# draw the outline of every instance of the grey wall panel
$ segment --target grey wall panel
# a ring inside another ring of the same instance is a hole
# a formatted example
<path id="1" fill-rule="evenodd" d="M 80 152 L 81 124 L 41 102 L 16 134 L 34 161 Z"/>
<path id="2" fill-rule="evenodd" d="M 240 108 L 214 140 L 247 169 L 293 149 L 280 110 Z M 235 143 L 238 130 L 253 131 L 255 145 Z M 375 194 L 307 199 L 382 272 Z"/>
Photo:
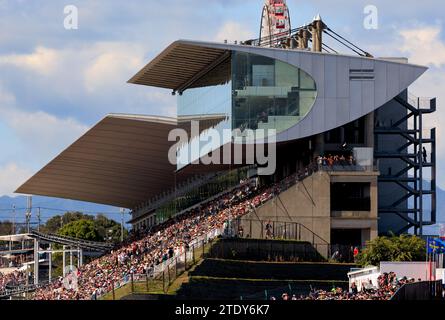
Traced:
<path id="1" fill-rule="evenodd" d="M 311 117 L 312 119 L 312 128 L 313 130 L 322 132 L 324 130 L 325 126 L 325 120 L 326 122 L 325 115 L 325 108 L 326 110 L 325 104 L 328 98 L 326 99 L 321 99 L 319 102 L 320 108 L 317 108 L 314 112 Z M 334 98 L 330 98 L 335 101 L 337 100 Z"/>
<path id="2" fill-rule="evenodd" d="M 304 52 L 304 53 L 301 54 L 300 59 L 300 65 L 299 67 L 309 74 L 312 75 L 312 56 L 309 54 Z M 318 83 L 317 84 L 318 86 Z"/>
<path id="3" fill-rule="evenodd" d="M 282 60 L 302 69 L 313 77 L 319 89 L 318 96 L 312 109 L 304 119 L 293 127 L 277 135 L 277 142 L 298 139 L 317 134 L 336 128 L 367 114 L 385 104 L 405 89 L 427 70 L 426 67 L 379 59 L 313 52 L 298 50 L 288 50 L 272 48 L 261 48 L 248 46 L 182 41 L 186 44 L 193 44 L 198 46 L 248 52 Z M 350 69 L 374 69 L 375 81 L 350 81 Z"/>
<path id="4" fill-rule="evenodd" d="M 375 68 L 375 61 L 369 58 L 365 59 L 362 59 L 362 69 L 369 69 L 374 70 Z"/>
<path id="5" fill-rule="evenodd" d="M 318 113 L 317 112 L 316 110 L 311 116 L 307 116 L 304 120 L 300 122 L 301 126 L 300 130 L 300 134 L 304 136 L 310 136 L 313 131 L 312 120 L 313 115 Z"/>
<path id="6" fill-rule="evenodd" d="M 374 98 L 375 86 L 375 82 L 373 81 L 361 81 L 362 87 L 362 111 L 364 114 L 368 114 L 374 110 L 375 103 Z"/>
<path id="7" fill-rule="evenodd" d="M 362 59 L 360 58 L 355 57 L 351 57 L 349 58 L 350 62 L 350 69 L 362 69 Z"/>
<path id="8" fill-rule="evenodd" d="M 351 121 L 353 119 L 351 113 L 352 108 L 351 108 L 350 104 L 350 100 L 346 98 L 341 98 L 339 99 L 335 99 L 336 103 L 336 122 L 347 123 Z"/>
<path id="9" fill-rule="evenodd" d="M 343 57 L 336 57 L 336 61 L 337 61 L 336 65 L 337 69 L 336 74 L 337 74 L 336 79 L 337 97 L 340 98 L 348 98 L 350 94 L 349 67 L 349 58 Z"/>
<path id="10" fill-rule="evenodd" d="M 311 74 L 314 79 L 316 79 L 317 89 L 317 96 L 321 98 L 325 98 L 325 60 L 324 56 L 319 55 L 317 56 L 313 56 L 312 61 L 312 74 Z"/>
<path id="11" fill-rule="evenodd" d="M 325 117 L 325 124 L 324 122 L 325 127 L 335 127 L 335 125 L 340 121 L 337 121 L 337 99 L 332 98 L 329 98 L 325 99 L 325 113 L 324 111 Z M 349 115 L 348 113 L 348 117 L 349 119 Z"/>
<path id="12" fill-rule="evenodd" d="M 351 91 L 350 94 L 350 118 L 352 119 L 356 119 L 360 117 L 364 114 L 362 110 L 362 81 L 351 81 L 350 84 Z"/>
<path id="13" fill-rule="evenodd" d="M 328 98 L 336 98 L 337 96 L 337 83 L 338 85 L 337 76 L 337 64 L 338 58 L 337 60 L 335 56 L 327 56 L 325 57 L 324 72 L 324 83 L 325 97 Z"/>
<path id="14" fill-rule="evenodd" d="M 406 88 L 410 85 L 409 80 L 415 77 L 415 68 L 411 66 L 406 67 L 408 68 L 400 68 L 400 78 L 401 86 L 402 88 Z"/>
<path id="15" fill-rule="evenodd" d="M 400 90 L 400 69 L 398 65 L 391 63 L 392 64 L 388 64 L 387 71 L 387 94 L 389 94 L 394 93 L 393 97 L 395 96 L 403 90 Z"/>
<path id="16" fill-rule="evenodd" d="M 386 101 L 388 95 L 387 92 L 387 64 L 378 62 L 375 65 L 375 82 L 374 80 L 375 86 L 374 85 L 375 90 L 374 99 L 376 105 L 383 105 Z"/>
<path id="17" fill-rule="evenodd" d="M 292 65 L 301 65 L 300 61 L 301 55 L 289 54 L 288 55 L 286 62 Z"/>

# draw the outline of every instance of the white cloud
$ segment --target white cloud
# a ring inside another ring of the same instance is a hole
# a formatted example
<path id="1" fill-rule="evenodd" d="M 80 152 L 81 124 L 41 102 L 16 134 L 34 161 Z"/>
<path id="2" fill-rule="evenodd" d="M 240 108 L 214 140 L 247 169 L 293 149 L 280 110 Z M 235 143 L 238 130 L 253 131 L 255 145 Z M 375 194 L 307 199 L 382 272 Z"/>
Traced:
<path id="1" fill-rule="evenodd" d="M 445 140 L 439 138 L 444 135 L 445 129 L 443 122 L 445 118 L 445 109 L 440 107 L 445 101 L 445 93 L 444 89 L 445 83 L 445 44 L 440 38 L 441 28 L 438 26 L 428 26 L 399 31 L 403 41 L 400 45 L 400 50 L 408 56 L 410 62 L 430 66 L 430 69 L 417 81 L 408 90 L 416 96 L 432 98 L 436 96 L 438 109 L 434 114 L 426 116 L 424 123 L 425 131 L 429 131 L 431 127 L 436 127 L 437 143 L 436 151 L 438 159 L 445 159 Z M 438 183 L 443 189 L 445 186 L 445 181 L 441 178 L 445 173 L 445 166 L 442 161 L 438 161 L 437 165 L 438 177 Z"/>
<path id="2" fill-rule="evenodd" d="M 44 160 L 48 160 L 57 153 L 61 151 L 87 131 L 88 127 L 83 125 L 72 118 L 59 118 L 41 111 L 35 112 L 26 112 L 15 109 L 10 109 L 5 111 L 7 123 L 33 156 Z"/>
<path id="3" fill-rule="evenodd" d="M 255 38 L 254 32 L 247 26 L 237 22 L 231 21 L 227 21 L 221 28 L 218 32 L 215 38 L 215 41 L 221 42 L 228 39 L 228 42 L 240 41 L 244 41 L 250 39 Z"/>
<path id="4" fill-rule="evenodd" d="M 12 147 L 17 148 L 16 153 L 18 158 L 22 161 L 26 159 L 30 166 L 37 164 L 42 165 L 50 160 L 61 151 L 87 131 L 88 127 L 71 118 L 60 118 L 42 111 L 25 111 L 17 106 L 14 97 L 0 87 L 0 108 L 1 120 L 12 132 L 15 138 L 19 140 L 19 145 Z"/>
<path id="5" fill-rule="evenodd" d="M 436 67 L 440 67 L 445 64 L 445 44 L 440 40 L 441 26 L 427 26 L 406 30 L 401 30 L 400 34 L 403 39 L 403 43 L 400 48 L 400 52 L 407 54 L 411 62 L 421 64 L 431 65 Z"/>
<path id="6" fill-rule="evenodd" d="M 48 75 L 54 72 L 57 68 L 59 60 L 59 52 L 55 50 L 40 46 L 35 49 L 34 53 L 28 54 L 14 54 L 10 55 L 0 56 L 0 64 L 11 64 L 21 68 L 29 69 L 39 73 L 43 75 Z"/>
<path id="7" fill-rule="evenodd" d="M 142 47 L 125 43 L 110 43 L 106 44 L 98 44 L 85 54 L 91 56 L 93 61 L 87 65 L 84 72 L 85 86 L 86 90 L 91 93 L 101 90 L 108 90 L 112 87 L 122 87 L 131 76 L 144 65 L 144 51 Z"/>
<path id="8" fill-rule="evenodd" d="M 31 176 L 32 172 L 28 169 L 19 167 L 16 163 L 9 163 L 3 166 L 0 166 L 0 195 L 17 196 L 17 195 L 12 193 L 21 185 L 28 180 Z"/>

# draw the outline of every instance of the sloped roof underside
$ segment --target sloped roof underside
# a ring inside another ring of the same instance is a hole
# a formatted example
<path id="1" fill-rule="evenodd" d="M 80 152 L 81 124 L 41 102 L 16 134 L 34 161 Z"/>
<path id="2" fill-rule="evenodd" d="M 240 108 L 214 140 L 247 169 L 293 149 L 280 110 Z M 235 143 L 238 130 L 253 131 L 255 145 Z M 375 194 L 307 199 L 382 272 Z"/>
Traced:
<path id="1" fill-rule="evenodd" d="M 186 179 L 187 175 L 175 176 L 176 166 L 171 164 L 168 159 L 168 151 L 175 142 L 168 142 L 169 131 L 180 126 L 190 132 L 190 120 L 199 118 L 201 131 L 216 125 L 225 119 L 225 115 L 216 115 L 197 117 L 186 117 L 177 119 L 160 117 L 121 115 L 109 115 L 101 121 L 21 186 L 17 189 L 17 193 L 38 195 L 70 199 L 104 204 L 127 208 L 133 208 L 142 202 L 173 187 L 176 179 Z"/>
<path id="2" fill-rule="evenodd" d="M 129 83 L 171 89 L 178 92 L 183 87 L 192 88 L 224 84 L 230 79 L 230 63 L 231 59 L 229 50 L 193 45 L 178 41 L 173 43 L 159 55 L 128 81 Z"/>

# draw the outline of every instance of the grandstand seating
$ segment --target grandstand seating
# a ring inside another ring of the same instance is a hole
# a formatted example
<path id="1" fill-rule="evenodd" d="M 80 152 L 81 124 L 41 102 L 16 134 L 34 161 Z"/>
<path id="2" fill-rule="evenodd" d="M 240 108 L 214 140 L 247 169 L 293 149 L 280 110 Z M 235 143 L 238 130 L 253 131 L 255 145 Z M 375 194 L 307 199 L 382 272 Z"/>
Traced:
<path id="1" fill-rule="evenodd" d="M 325 290 L 330 290 L 334 286 L 346 289 L 348 285 L 347 272 L 356 265 L 350 264 L 335 264 L 324 262 L 324 258 L 307 242 L 275 240 L 236 239 L 222 239 L 215 243 L 209 251 L 205 258 L 189 275 L 189 281 L 183 284 L 177 294 L 177 298 L 184 299 L 190 298 L 199 299 L 264 299 L 266 295 L 286 287 L 286 291 L 299 296 L 306 295 L 314 288 Z"/>
<path id="2" fill-rule="evenodd" d="M 47 286 L 36 290 L 35 299 L 91 299 L 112 290 L 118 284 L 124 283 L 130 274 L 148 274 L 159 266 L 165 265 L 169 257 L 181 254 L 189 244 L 198 238 L 222 228 L 228 229 L 231 221 L 248 213 L 272 199 L 281 192 L 316 171 L 316 167 L 312 166 L 287 178 L 279 183 L 268 186 L 258 187 L 253 180 L 246 181 L 234 189 L 207 203 L 186 212 L 150 229 L 144 234 L 135 234 L 120 248 L 116 248 L 110 253 L 80 268 L 77 274 L 79 290 L 66 289 L 63 285 L 63 279 L 59 279 Z M 322 258 L 310 244 L 298 244 L 305 254 L 300 260 L 320 261 Z M 245 285 L 253 290 L 255 286 Z M 297 244 L 293 243 L 294 251 Z M 270 287 L 271 283 L 263 285 Z M 307 289 L 307 282 L 303 288 Z M 196 282 L 196 277 L 191 283 Z"/>

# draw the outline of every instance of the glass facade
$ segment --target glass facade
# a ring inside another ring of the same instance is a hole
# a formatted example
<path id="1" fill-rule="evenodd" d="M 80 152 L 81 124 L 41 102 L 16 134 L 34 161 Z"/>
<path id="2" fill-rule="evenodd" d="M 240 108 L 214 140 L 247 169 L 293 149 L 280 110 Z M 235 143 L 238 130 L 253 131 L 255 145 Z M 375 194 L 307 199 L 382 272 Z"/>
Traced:
<path id="1" fill-rule="evenodd" d="M 220 135 L 219 141 L 214 139 L 205 132 L 202 133 L 200 137 L 195 138 L 188 144 L 179 149 L 177 155 L 177 170 L 182 168 L 212 151 L 217 149 L 223 144 L 230 142 L 231 136 L 224 132 L 225 128 L 230 134 L 231 130 L 231 117 L 232 103 L 231 90 L 232 86 L 229 77 L 227 83 L 219 85 L 195 88 L 189 89 L 183 92 L 183 94 L 178 96 L 178 116 L 193 116 L 219 114 L 227 115 L 227 120 L 223 121 L 214 128 Z"/>
<path id="2" fill-rule="evenodd" d="M 239 52 L 234 52 L 232 59 L 232 90 L 233 94 L 232 115 L 232 129 L 238 129 L 242 132 L 247 129 L 253 130 L 262 129 L 275 129 L 278 133 L 288 129 L 298 123 L 302 118 L 306 116 L 314 104 L 317 94 L 315 81 L 304 71 L 279 60 L 252 54 Z"/>
<path id="3" fill-rule="evenodd" d="M 197 88 L 189 88 L 178 96 L 178 116 L 225 114 L 228 120 L 221 123 L 215 128 L 221 136 L 220 141 L 204 142 L 197 138 L 187 145 L 182 147 L 178 153 L 178 169 L 179 169 L 231 141 L 233 129 L 236 133 L 234 138 L 247 136 L 248 130 L 254 133 L 256 138 L 263 137 L 264 133 L 270 135 L 267 130 L 274 129 L 278 133 L 286 130 L 295 125 L 307 115 L 313 106 L 317 95 L 317 90 L 315 82 L 312 77 L 302 70 L 279 60 L 253 54 L 233 51 L 231 63 L 225 63 L 211 71 L 200 82 L 201 86 Z M 206 79 L 216 79 L 220 80 L 218 85 L 206 85 Z M 205 132 L 201 136 L 201 140 L 208 141 Z M 199 157 L 196 152 L 192 150 L 199 150 Z"/>

